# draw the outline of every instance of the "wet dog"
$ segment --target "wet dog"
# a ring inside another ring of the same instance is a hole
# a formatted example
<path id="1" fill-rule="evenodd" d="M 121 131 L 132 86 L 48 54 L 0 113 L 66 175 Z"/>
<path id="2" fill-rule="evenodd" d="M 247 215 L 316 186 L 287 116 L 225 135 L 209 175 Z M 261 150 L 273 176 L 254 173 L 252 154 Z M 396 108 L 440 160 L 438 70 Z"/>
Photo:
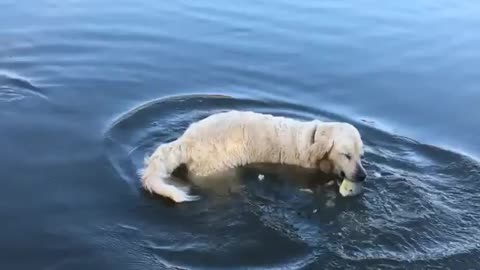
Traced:
<path id="1" fill-rule="evenodd" d="M 366 177 L 366 172 L 362 165 L 361 161 L 363 154 L 363 144 L 359 131 L 353 126 L 347 123 L 335 122 L 323 122 L 318 120 L 306 121 L 246 111 L 229 111 L 212 115 L 190 125 L 184 133 L 179 138 L 172 142 L 162 144 L 145 160 L 145 167 L 141 174 L 142 185 L 146 190 L 171 199 L 176 202 L 180 202 L 196 200 L 198 196 L 190 195 L 188 189 L 171 183 L 172 173 L 181 165 L 187 169 L 189 175 L 193 177 L 207 177 L 241 166 L 258 163 L 264 163 L 294 165 L 299 167 L 319 169 L 323 172 L 337 175 L 341 179 L 347 179 L 351 181 L 363 181 Z"/>

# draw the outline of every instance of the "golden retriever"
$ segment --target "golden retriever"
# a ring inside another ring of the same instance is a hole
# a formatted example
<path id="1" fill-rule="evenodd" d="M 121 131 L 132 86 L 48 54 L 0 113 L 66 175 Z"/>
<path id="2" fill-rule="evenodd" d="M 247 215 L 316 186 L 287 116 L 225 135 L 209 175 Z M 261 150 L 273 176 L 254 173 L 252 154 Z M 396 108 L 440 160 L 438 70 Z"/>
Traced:
<path id="1" fill-rule="evenodd" d="M 362 140 L 359 132 L 352 124 L 338 122 L 304 121 L 283 117 L 246 111 L 234 111 L 216 113 L 192 124 L 188 128 L 177 140 L 160 145 L 145 161 L 145 167 L 141 174 L 142 185 L 146 190 L 171 199 L 176 202 L 180 202 L 196 200 L 198 196 L 189 195 L 189 191 L 170 182 L 172 172 L 181 165 L 186 166 L 189 175 L 196 177 L 204 177 L 245 165 L 257 163 L 266 163 L 294 165 L 306 168 L 319 168 L 322 172 L 335 174 L 342 179 L 347 179 L 353 182 L 363 181 L 366 177 L 366 172 L 362 165 L 361 160 L 364 152 Z"/>

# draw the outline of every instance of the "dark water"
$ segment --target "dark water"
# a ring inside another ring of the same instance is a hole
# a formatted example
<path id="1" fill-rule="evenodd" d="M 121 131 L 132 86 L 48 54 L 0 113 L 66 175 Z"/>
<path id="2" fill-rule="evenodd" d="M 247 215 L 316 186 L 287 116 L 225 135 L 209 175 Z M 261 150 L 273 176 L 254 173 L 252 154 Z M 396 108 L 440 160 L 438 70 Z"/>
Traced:
<path id="1" fill-rule="evenodd" d="M 24 1 L 0 0 L 0 222 L 0 269 L 264 269 L 394 269 L 480 269 L 480 31 L 479 1 L 282 1 L 72 1 Z M 366 146 L 366 165 L 370 175 L 363 196 L 344 200 L 328 189 L 316 195 L 301 192 L 283 182 L 268 181 L 282 176 L 267 174 L 264 182 L 255 181 L 255 174 L 245 175 L 246 190 L 238 196 L 204 195 L 202 201 L 174 206 L 140 191 L 136 174 L 143 158 L 157 144 L 177 137 L 191 122 L 218 111 L 232 108 L 259 111 L 300 118 L 345 121 L 355 124 L 362 132 Z"/>

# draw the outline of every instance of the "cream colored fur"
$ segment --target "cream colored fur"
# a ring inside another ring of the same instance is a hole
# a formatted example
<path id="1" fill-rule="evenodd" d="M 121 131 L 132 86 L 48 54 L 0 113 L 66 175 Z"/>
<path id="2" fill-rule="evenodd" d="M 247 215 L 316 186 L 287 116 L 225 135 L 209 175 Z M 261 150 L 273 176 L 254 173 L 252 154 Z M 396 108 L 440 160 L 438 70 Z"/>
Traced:
<path id="1" fill-rule="evenodd" d="M 303 121 L 252 112 L 236 111 L 230 111 L 212 115 L 189 126 L 182 136 L 172 142 L 160 145 L 146 161 L 146 167 L 142 174 L 142 183 L 145 189 L 149 191 L 171 199 L 176 202 L 191 201 L 199 198 L 188 194 L 188 190 L 170 183 L 171 174 L 180 164 L 185 164 L 190 175 L 197 176 L 207 176 L 240 166 L 255 163 L 270 163 L 296 165 L 307 168 L 318 168 L 324 171 L 338 173 L 343 170 L 348 177 L 352 177 L 363 152 L 363 145 L 358 131 L 351 125 L 344 123 L 328 123 L 317 121 Z M 350 155 L 350 160 L 344 157 Z"/>

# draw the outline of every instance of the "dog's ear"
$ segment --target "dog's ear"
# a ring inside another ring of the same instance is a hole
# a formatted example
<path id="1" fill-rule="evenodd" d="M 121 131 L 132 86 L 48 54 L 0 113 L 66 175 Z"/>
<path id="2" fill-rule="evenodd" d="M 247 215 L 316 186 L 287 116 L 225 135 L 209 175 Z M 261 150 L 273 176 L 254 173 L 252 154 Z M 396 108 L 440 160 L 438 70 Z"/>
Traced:
<path id="1" fill-rule="evenodd" d="M 309 148 L 309 158 L 312 163 L 316 163 L 323 159 L 327 157 L 330 152 L 333 148 L 334 144 L 334 140 L 333 131 L 334 127 L 333 124 L 325 123 L 317 124 L 311 135 L 311 144 Z"/>

